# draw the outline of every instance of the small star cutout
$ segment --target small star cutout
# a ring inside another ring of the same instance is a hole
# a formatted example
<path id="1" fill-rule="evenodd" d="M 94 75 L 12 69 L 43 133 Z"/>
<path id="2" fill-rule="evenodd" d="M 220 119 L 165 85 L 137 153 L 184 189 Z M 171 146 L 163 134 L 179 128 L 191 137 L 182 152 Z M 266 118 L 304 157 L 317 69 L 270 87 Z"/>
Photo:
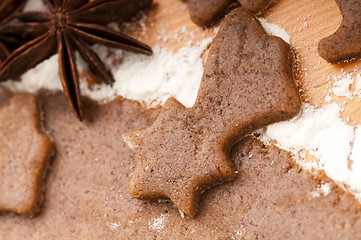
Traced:
<path id="1" fill-rule="evenodd" d="M 11 100 L 9 105 L 0 110 L 0 186 L 0 212 L 12 212 L 25 215 L 34 215 L 39 211 L 44 189 L 44 183 L 45 174 L 48 168 L 50 158 L 53 152 L 53 143 L 45 133 L 41 123 L 40 111 L 38 101 L 36 96 L 31 94 L 17 94 Z"/>
<path id="2" fill-rule="evenodd" d="M 244 136 L 259 128 L 271 123 L 291 118 L 300 111 L 300 100 L 297 89 L 292 76 L 292 55 L 288 44 L 279 38 L 267 36 L 259 24 L 250 13 L 237 8 L 226 17 L 214 42 L 208 58 L 195 106 L 187 108 L 173 98 L 168 99 L 155 122 L 148 128 L 123 134 L 124 140 L 136 154 L 137 164 L 130 183 L 130 192 L 132 196 L 147 200 L 159 200 L 170 199 L 179 209 L 190 217 L 195 217 L 199 201 L 202 193 L 209 188 L 234 178 L 237 173 L 232 162 L 228 158 L 229 149 Z"/>

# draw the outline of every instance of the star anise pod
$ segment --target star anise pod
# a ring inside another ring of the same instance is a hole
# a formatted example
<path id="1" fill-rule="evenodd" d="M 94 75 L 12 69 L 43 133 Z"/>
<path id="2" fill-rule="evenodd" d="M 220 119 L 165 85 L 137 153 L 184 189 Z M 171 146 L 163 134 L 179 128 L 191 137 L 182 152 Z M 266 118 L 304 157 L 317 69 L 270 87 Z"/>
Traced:
<path id="1" fill-rule="evenodd" d="M 13 13 L 21 11 L 26 1 L 27 0 L 15 0 L 17 1 L 11 0 L 0 0 L 0 23 L 3 23 L 7 21 L 11 18 L 11 16 Z"/>
<path id="2" fill-rule="evenodd" d="M 151 55 L 152 51 L 150 47 L 128 36 L 116 31 L 114 31 L 103 25 L 110 22 L 122 20 L 130 17 L 138 11 L 152 5 L 152 0 L 96 0 L 92 1 L 86 0 L 44 0 L 51 13 L 40 12 L 34 11 L 21 13 L 16 15 L 17 22 L 9 24 L 6 28 L 10 29 L 15 28 L 21 34 L 28 37 L 37 36 L 36 38 L 28 42 L 13 52 L 4 62 L 0 69 L 0 81 L 4 81 L 10 78 L 14 78 L 19 76 L 26 71 L 57 52 L 59 56 L 59 71 L 62 84 L 69 103 L 73 111 L 80 120 L 84 119 L 80 95 L 78 73 L 75 58 L 74 51 L 78 50 L 81 56 L 89 66 L 90 70 L 102 80 L 109 84 L 114 82 L 113 76 L 106 69 L 103 63 L 97 55 L 88 45 L 96 43 L 111 47 L 118 48 Z"/>
<path id="3" fill-rule="evenodd" d="M 2 24 L 6 22 L 11 18 L 12 14 L 21 11 L 26 1 L 27 0 L 16 0 L 18 1 L 10 0 L 0 0 L 0 24 Z M 12 48 L 22 43 L 21 38 L 15 38 L 12 36 L 6 31 L 1 31 L 0 29 L 0 64 L 5 60 L 8 55 L 10 55 L 11 49 Z"/>

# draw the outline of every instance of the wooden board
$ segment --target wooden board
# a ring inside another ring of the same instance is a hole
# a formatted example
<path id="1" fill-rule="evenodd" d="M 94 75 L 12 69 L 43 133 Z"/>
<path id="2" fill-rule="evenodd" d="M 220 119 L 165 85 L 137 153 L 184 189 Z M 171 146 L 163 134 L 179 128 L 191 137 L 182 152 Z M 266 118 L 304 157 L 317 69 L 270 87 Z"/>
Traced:
<path id="1" fill-rule="evenodd" d="M 334 0 L 277 0 L 261 17 L 265 18 L 269 22 L 279 25 L 287 31 L 291 37 L 291 46 L 295 53 L 296 59 L 296 70 L 295 72 L 296 80 L 301 90 L 301 94 L 303 101 L 313 105 L 322 106 L 327 103 L 324 98 L 328 95 L 332 96 L 332 101 L 345 103 L 344 111 L 341 116 L 351 125 L 361 124 L 361 106 L 360 97 L 354 97 L 353 100 L 333 96 L 330 92 L 330 88 L 335 81 L 333 78 L 344 73 L 352 73 L 355 75 L 361 72 L 361 60 L 356 60 L 349 63 L 337 64 L 331 64 L 322 59 L 317 52 L 317 45 L 320 40 L 336 31 L 340 24 L 342 19 L 340 12 Z M 197 26 L 190 21 L 186 4 L 179 0 L 155 0 L 154 8 L 146 13 L 147 16 L 143 22 L 146 27 L 139 26 L 128 30 L 130 34 L 153 46 L 157 45 L 171 49 L 176 51 L 180 47 L 184 46 L 188 41 L 198 41 L 215 36 L 214 27 L 209 29 L 203 29 Z M 164 41 L 164 36 L 168 37 L 167 41 Z M 351 89 L 355 88 L 354 84 Z"/>

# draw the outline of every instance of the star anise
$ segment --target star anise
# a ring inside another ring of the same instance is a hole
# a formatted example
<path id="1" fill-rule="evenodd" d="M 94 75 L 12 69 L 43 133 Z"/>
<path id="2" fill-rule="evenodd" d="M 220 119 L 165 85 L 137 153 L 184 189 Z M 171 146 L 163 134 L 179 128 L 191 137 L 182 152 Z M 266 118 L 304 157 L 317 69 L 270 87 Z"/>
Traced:
<path id="1" fill-rule="evenodd" d="M 16 0 L 18 1 L 10 0 L 0 0 L 0 24 L 2 24 L 6 22 L 11 18 L 12 14 L 20 11 L 23 7 L 26 1 L 27 0 Z M 21 38 L 15 38 L 10 35 L 9 32 L 0 30 L 0 64 L 5 60 L 8 55 L 10 55 L 11 48 L 12 48 L 21 44 Z"/>
<path id="2" fill-rule="evenodd" d="M 106 69 L 103 63 L 97 55 L 88 45 L 98 43 L 109 47 L 120 48 L 150 55 L 152 51 L 150 47 L 128 36 L 116 31 L 114 31 L 103 25 L 114 21 L 120 21 L 133 15 L 138 11 L 152 5 L 152 0 L 96 0 L 92 1 L 86 0 L 44 0 L 51 13 L 40 12 L 34 11 L 21 13 L 16 15 L 17 22 L 7 25 L 7 29 L 16 28 L 23 35 L 28 37 L 36 36 L 36 38 L 28 42 L 13 52 L 4 62 L 0 69 L 0 81 L 2 81 L 19 76 L 26 71 L 57 52 L 59 56 L 59 71 L 62 84 L 69 103 L 73 111 L 80 120 L 84 119 L 80 95 L 78 75 L 74 52 L 77 49 L 81 56 L 89 66 L 90 70 L 102 80 L 109 84 L 114 82 L 113 76 Z"/>

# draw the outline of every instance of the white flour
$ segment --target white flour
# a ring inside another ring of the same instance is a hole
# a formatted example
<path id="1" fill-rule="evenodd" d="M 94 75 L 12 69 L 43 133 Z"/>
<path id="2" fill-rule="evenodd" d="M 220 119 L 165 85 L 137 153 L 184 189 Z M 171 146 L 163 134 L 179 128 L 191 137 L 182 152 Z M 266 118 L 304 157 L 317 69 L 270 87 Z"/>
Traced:
<path id="1" fill-rule="evenodd" d="M 268 34 L 273 36 L 277 36 L 281 38 L 286 42 L 290 44 L 290 39 L 291 41 L 290 35 L 282 28 L 278 25 L 267 22 L 267 20 L 263 18 L 257 18 L 259 22 L 260 22 L 264 29 Z"/>
<path id="2" fill-rule="evenodd" d="M 203 72 L 203 67 L 201 55 L 211 42 L 211 39 L 207 39 L 198 43 L 193 47 L 184 47 L 180 49 L 175 53 L 169 50 L 158 47 L 153 48 L 154 52 L 152 56 L 147 56 L 119 50 L 113 50 L 117 57 L 123 56 L 123 60 L 121 64 L 115 65 L 111 65 L 113 58 L 107 59 L 106 63 L 111 70 L 115 79 L 113 87 L 105 84 L 97 85 L 93 89 L 89 89 L 85 81 L 80 80 L 81 91 L 82 95 L 88 96 L 93 99 L 103 102 L 112 100 L 117 96 L 122 96 L 127 98 L 144 102 L 150 107 L 159 103 L 162 104 L 171 96 L 175 97 L 183 104 L 188 107 L 192 106 L 196 98 L 199 85 Z M 42 88 L 58 90 L 62 90 L 62 86 L 60 80 L 58 72 L 58 56 L 54 55 L 27 72 L 21 78 L 21 82 L 13 81 L 9 81 L 3 84 L 14 91 L 20 91 L 35 92 Z M 106 53 L 105 48 L 101 46 L 95 46 L 96 51 L 101 55 Z M 84 70 L 87 66 L 80 60 L 78 60 L 78 70 Z"/>
<path id="3" fill-rule="evenodd" d="M 291 120 L 271 125 L 261 130 L 262 135 L 260 139 L 266 142 L 272 140 L 276 141 L 276 145 L 281 148 L 291 152 L 299 163 L 304 167 L 310 169 L 310 168 L 323 169 L 327 175 L 340 185 L 346 188 L 359 197 L 361 197 L 361 143 L 360 128 L 355 132 L 354 128 L 345 123 L 340 117 L 340 106 L 334 103 L 320 109 L 316 109 L 310 105 L 304 104 L 301 113 L 295 118 Z M 308 152 L 319 160 L 318 164 L 309 162 L 305 160 L 305 153 Z"/>
<path id="4" fill-rule="evenodd" d="M 161 214 L 160 217 L 156 218 L 153 219 L 148 222 L 148 225 L 150 229 L 157 231 L 161 231 L 165 226 L 167 219 L 168 215 L 164 214 Z"/>
<path id="5" fill-rule="evenodd" d="M 316 198 L 322 196 L 327 196 L 331 191 L 331 187 L 330 183 L 326 183 L 324 184 L 319 186 L 316 190 L 309 193 L 309 196 L 313 198 Z"/>

